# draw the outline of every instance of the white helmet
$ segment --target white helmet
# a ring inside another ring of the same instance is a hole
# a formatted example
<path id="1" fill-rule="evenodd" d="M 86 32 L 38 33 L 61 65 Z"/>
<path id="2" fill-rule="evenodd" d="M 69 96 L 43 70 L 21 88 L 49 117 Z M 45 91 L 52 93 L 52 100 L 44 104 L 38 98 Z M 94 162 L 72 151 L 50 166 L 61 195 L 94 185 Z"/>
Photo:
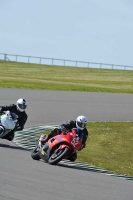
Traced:
<path id="1" fill-rule="evenodd" d="M 88 121 L 86 117 L 84 116 L 79 116 L 78 118 L 77 116 L 76 123 L 76 127 L 80 129 L 81 130 L 83 130 L 85 128 Z"/>
<path id="2" fill-rule="evenodd" d="M 22 99 L 18 99 L 16 104 L 19 111 L 21 112 L 25 111 L 25 110 L 27 106 L 27 101 L 25 99 L 21 98 Z"/>

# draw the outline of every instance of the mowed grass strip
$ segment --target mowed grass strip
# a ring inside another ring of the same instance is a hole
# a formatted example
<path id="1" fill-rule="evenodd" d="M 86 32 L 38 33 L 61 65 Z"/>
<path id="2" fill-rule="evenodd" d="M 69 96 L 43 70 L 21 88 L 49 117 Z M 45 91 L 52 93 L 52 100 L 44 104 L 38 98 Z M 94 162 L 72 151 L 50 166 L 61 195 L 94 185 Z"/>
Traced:
<path id="1" fill-rule="evenodd" d="M 74 67 L 58 66 L 41 65 L 35 64 L 30 64 L 13 62 L 5 61 L 0 61 L 0 87 L 11 88 L 21 88 L 55 90 L 77 91 L 96 92 L 129 93 L 133 93 L 133 71 L 118 70 L 100 69 L 94 69 Z"/>
<path id="2" fill-rule="evenodd" d="M 87 142 L 86 148 L 80 152 L 78 154 L 78 160 L 82 162 L 108 170 L 113 172 L 117 174 L 120 174 L 128 176 L 133 176 L 133 122 L 89 122 L 87 127 L 89 131 L 89 136 Z"/>

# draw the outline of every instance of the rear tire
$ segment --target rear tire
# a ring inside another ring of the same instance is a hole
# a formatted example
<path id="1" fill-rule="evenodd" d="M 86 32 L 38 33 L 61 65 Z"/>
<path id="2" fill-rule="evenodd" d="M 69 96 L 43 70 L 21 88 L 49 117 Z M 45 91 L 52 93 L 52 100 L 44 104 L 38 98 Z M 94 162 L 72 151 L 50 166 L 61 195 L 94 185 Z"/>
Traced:
<path id="1" fill-rule="evenodd" d="M 54 151 L 53 153 L 50 157 L 48 161 L 49 164 L 54 165 L 61 161 L 61 160 L 66 158 L 70 153 L 70 149 L 66 147 L 67 148 L 65 148 L 61 150 L 60 151 L 58 155 L 57 156 L 56 158 L 56 154 Z"/>
<path id="2" fill-rule="evenodd" d="M 38 146 L 34 148 L 31 152 L 31 157 L 35 160 L 40 160 L 41 159 L 39 155 L 39 153 Z"/>

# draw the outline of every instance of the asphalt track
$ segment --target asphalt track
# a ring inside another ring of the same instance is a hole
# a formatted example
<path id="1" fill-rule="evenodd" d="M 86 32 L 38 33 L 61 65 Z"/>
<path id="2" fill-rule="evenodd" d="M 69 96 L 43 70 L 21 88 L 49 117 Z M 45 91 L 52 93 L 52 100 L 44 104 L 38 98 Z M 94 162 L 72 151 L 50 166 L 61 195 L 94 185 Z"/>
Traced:
<path id="1" fill-rule="evenodd" d="M 52 166 L 47 164 L 42 161 L 35 161 L 31 159 L 30 152 L 17 146 L 13 143 L 6 140 L 0 140 L 0 200 L 39 200 L 43 199 L 48 200 L 55 200 L 59 199 L 68 200 L 108 200 L 133 200 L 133 181 L 123 179 L 94 172 L 77 169 L 70 167 L 65 167 L 59 164 L 56 166 Z M 83 114 L 87 116 L 90 121 L 132 121 L 133 115 L 133 95 L 123 94 L 86 93 L 82 92 L 69 92 L 49 91 L 39 90 L 41 91 L 18 89 L 4 89 L 0 88 L 0 105 L 15 103 L 17 99 L 21 97 L 27 99 L 29 103 L 27 111 L 29 117 L 26 126 L 30 126 L 34 125 L 56 123 L 58 124 L 69 119 L 75 119 L 78 115 Z"/>

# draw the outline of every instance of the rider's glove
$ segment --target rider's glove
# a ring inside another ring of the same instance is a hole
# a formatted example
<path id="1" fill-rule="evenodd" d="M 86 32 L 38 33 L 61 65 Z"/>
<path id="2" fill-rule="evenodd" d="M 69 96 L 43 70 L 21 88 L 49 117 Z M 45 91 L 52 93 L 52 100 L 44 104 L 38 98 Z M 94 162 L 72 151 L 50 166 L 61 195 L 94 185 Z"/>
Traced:
<path id="1" fill-rule="evenodd" d="M 62 128 L 61 131 L 65 134 L 69 133 L 67 132 L 69 131 L 65 128 Z"/>

